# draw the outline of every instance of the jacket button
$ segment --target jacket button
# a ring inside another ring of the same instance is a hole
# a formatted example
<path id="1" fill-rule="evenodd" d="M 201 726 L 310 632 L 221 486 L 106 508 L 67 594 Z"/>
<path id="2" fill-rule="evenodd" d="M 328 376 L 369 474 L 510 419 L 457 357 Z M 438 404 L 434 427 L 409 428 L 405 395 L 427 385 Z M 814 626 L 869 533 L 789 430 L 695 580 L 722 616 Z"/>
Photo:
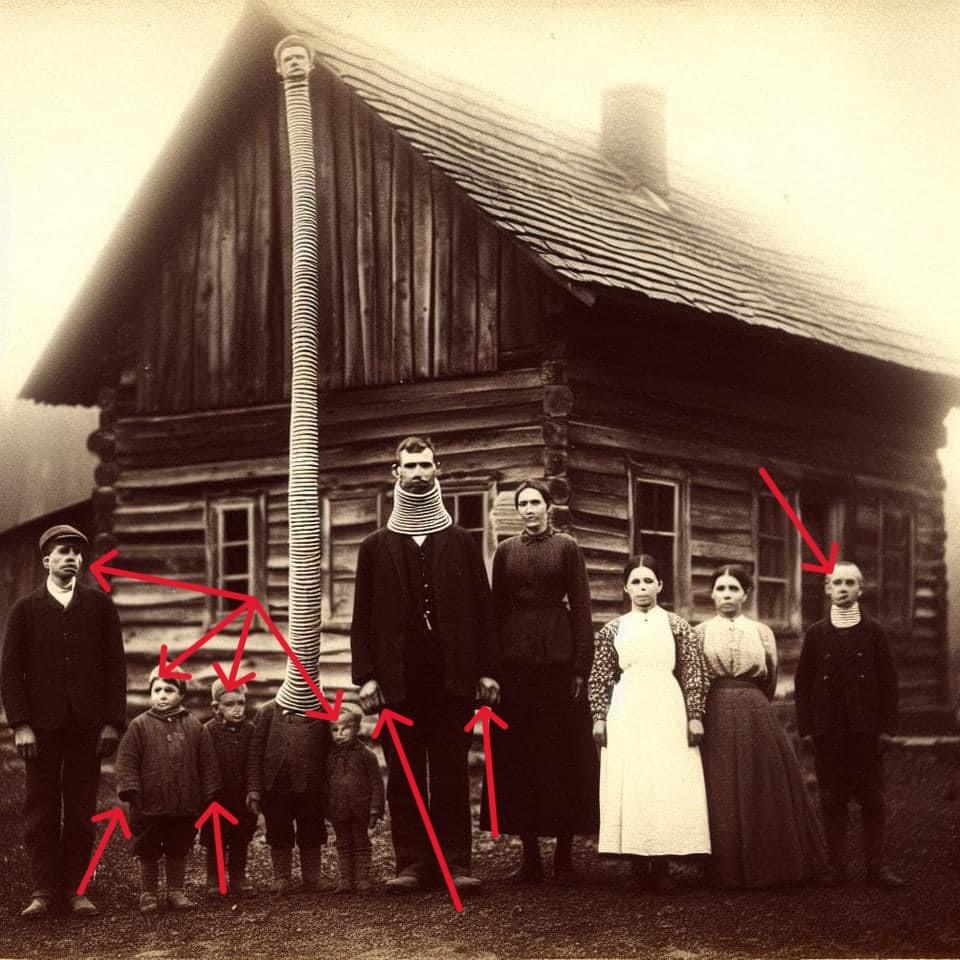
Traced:
<path id="1" fill-rule="evenodd" d="M 829 675 L 825 674 L 824 676 L 823 674 L 823 679 L 825 680 L 829 679 Z"/>

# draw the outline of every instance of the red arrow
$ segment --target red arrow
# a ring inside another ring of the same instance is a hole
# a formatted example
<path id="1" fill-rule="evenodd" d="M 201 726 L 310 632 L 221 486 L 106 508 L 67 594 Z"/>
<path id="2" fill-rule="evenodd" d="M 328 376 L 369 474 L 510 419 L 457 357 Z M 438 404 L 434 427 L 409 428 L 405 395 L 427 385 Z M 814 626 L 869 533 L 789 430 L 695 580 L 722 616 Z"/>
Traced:
<path id="1" fill-rule="evenodd" d="M 225 673 L 220 663 L 214 661 L 213 668 L 223 684 L 226 691 L 233 691 L 255 678 L 255 672 L 250 672 L 240 677 L 238 675 L 245 645 L 255 614 L 255 609 L 251 605 L 247 610 L 246 616 L 237 645 L 236 651 L 229 675 Z"/>
<path id="2" fill-rule="evenodd" d="M 395 726 L 396 722 L 413 727 L 413 720 L 385 707 L 381 712 L 372 735 L 374 739 L 379 738 L 384 726 L 387 726 L 399 759 L 429 838 L 456 911 L 463 913 L 463 907 L 429 816 Z"/>
<path id="3" fill-rule="evenodd" d="M 105 575 L 119 576 L 124 578 L 212 596 L 218 596 L 243 601 L 251 599 L 249 595 L 185 581 L 174 580 L 105 565 L 119 553 L 118 549 L 114 548 L 92 562 L 88 568 L 105 592 L 111 592 L 112 587 Z"/>
<path id="4" fill-rule="evenodd" d="M 227 894 L 227 887 L 220 817 L 224 818 L 235 827 L 238 823 L 238 819 L 216 801 L 212 801 L 206 810 L 195 823 L 195 828 L 200 829 L 207 820 L 212 818 L 212 826 L 217 862 L 219 891 L 223 895 Z"/>
<path id="5" fill-rule="evenodd" d="M 829 558 L 825 556 L 819 546 L 806 529 L 802 522 L 775 483 L 766 469 L 761 467 L 758 472 L 763 480 L 811 550 L 819 562 L 818 564 L 802 563 L 802 569 L 810 572 L 831 575 L 836 564 L 839 549 L 838 542 L 831 542 Z"/>
<path id="6" fill-rule="evenodd" d="M 191 673 L 177 672 L 176 668 L 180 666 L 193 654 L 243 613 L 248 613 L 248 621 L 257 601 L 249 596 L 245 603 L 234 609 L 229 614 L 216 624 L 204 635 L 176 657 L 172 662 L 168 663 L 167 658 L 169 650 L 166 644 L 161 644 L 158 668 L 160 678 L 171 680 L 177 679 L 186 680 L 191 679 Z"/>
<path id="7" fill-rule="evenodd" d="M 482 723 L 483 746 L 485 758 L 486 775 L 488 791 L 488 802 L 491 832 L 492 838 L 500 837 L 497 813 L 491 743 L 490 742 L 490 726 L 491 720 L 503 730 L 508 730 L 508 724 L 499 717 L 486 703 L 478 709 L 474 716 L 464 727 L 464 732 L 471 733 L 478 721 Z"/>
<path id="8" fill-rule="evenodd" d="M 78 896 L 84 896 L 112 834 L 118 823 L 126 840 L 130 840 L 132 836 L 126 817 L 121 807 L 118 806 L 92 816 L 91 820 L 95 823 L 102 820 L 108 820 L 106 828 L 77 889 Z"/>
<path id="9" fill-rule="evenodd" d="M 343 697 L 343 690 L 338 690 L 332 706 L 322 691 L 303 665 L 289 644 L 287 640 L 259 601 L 255 599 L 256 611 L 261 619 L 273 635 L 321 705 L 321 709 L 317 711 L 310 710 L 305 712 L 307 716 L 332 722 L 336 722 L 340 715 Z"/>

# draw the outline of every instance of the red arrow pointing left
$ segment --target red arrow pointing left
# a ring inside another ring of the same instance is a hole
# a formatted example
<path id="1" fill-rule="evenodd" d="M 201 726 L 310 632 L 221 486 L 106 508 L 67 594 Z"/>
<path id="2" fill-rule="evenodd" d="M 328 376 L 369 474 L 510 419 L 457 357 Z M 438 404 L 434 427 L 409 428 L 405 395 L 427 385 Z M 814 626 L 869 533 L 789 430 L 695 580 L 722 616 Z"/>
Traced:
<path id="1" fill-rule="evenodd" d="M 499 717 L 488 705 L 484 704 L 477 711 L 474 716 L 464 727 L 464 732 L 471 733 L 478 721 L 482 723 L 483 746 L 484 750 L 488 796 L 489 817 L 492 837 L 496 839 L 500 836 L 497 813 L 492 750 L 490 739 L 490 725 L 491 721 L 504 730 L 508 730 L 508 724 Z"/>
<path id="2" fill-rule="evenodd" d="M 396 728 L 396 722 L 408 726 L 413 726 L 413 720 L 385 707 L 381 712 L 372 734 L 373 738 L 379 738 L 386 724 L 395 750 L 407 780 L 449 892 L 456 911 L 462 913 L 463 909 L 462 903 L 453 882 L 451 874 L 411 768 Z"/>
<path id="3" fill-rule="evenodd" d="M 84 896 L 86 891 L 113 832 L 118 824 L 126 840 L 133 838 L 125 815 L 121 807 L 115 807 L 90 817 L 93 823 L 103 820 L 108 820 L 106 828 L 77 889 L 77 895 Z"/>
<path id="4" fill-rule="evenodd" d="M 238 819 L 216 801 L 212 801 L 206 810 L 194 824 L 199 830 L 208 819 L 212 819 L 212 828 L 217 862 L 219 891 L 224 896 L 227 892 L 227 886 L 223 847 L 221 817 L 225 819 L 235 827 L 238 823 Z"/>

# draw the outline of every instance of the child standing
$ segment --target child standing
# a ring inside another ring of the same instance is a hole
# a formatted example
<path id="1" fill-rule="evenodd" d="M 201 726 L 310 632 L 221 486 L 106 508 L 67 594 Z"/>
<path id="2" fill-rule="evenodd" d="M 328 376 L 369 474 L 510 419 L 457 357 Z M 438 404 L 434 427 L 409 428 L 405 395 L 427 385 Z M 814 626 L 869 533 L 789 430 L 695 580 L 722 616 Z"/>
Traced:
<path id="1" fill-rule="evenodd" d="M 245 718 L 246 699 L 243 687 L 228 692 L 218 678 L 211 686 L 213 716 L 204 726 L 204 736 L 210 740 L 217 759 L 221 783 L 219 802 L 239 820 L 235 826 L 225 819 L 221 821 L 222 846 L 227 864 L 230 894 L 238 895 L 250 893 L 253 889 L 248 885 L 246 873 L 248 846 L 256 828 L 256 816 L 246 807 L 248 756 L 254 724 Z M 201 828 L 200 841 L 206 850 L 207 895 L 213 897 L 220 896 L 219 875 L 212 820 L 207 820 Z"/>
<path id="2" fill-rule="evenodd" d="M 220 783 L 216 757 L 210 738 L 203 736 L 201 724 L 182 705 L 187 682 L 161 678 L 155 667 L 148 680 L 151 707 L 131 722 L 120 743 L 116 763 L 117 790 L 120 799 L 129 802 L 131 808 L 132 852 L 139 859 L 141 878 L 140 911 L 146 914 L 158 910 L 159 859 L 165 857 L 167 905 L 179 911 L 196 906 L 184 893 L 186 863 L 196 835 L 195 821 L 218 791 Z"/>
<path id="3" fill-rule="evenodd" d="M 299 847 L 303 889 L 316 891 L 326 889 L 322 879 L 322 849 L 327 837 L 324 809 L 326 795 L 325 768 L 331 740 L 329 723 L 279 707 L 274 699 L 261 706 L 256 718 L 249 751 L 247 773 L 247 807 L 253 814 L 264 813 L 267 843 L 270 849 L 274 880 L 274 893 L 283 894 L 291 890 L 292 848 Z"/>
<path id="4" fill-rule="evenodd" d="M 383 783 L 376 754 L 358 740 L 361 718 L 361 711 L 350 705 L 343 705 L 338 721 L 332 725 L 333 746 L 327 761 L 328 799 L 327 815 L 335 830 L 339 872 L 335 893 L 366 892 L 370 889 L 371 844 L 368 833 L 383 816 L 385 799 Z"/>
<path id="5" fill-rule="evenodd" d="M 897 717 L 897 678 L 884 628 L 876 621 L 861 614 L 858 602 L 863 586 L 862 573 L 854 563 L 840 561 L 826 580 L 826 593 L 831 602 L 829 617 L 812 625 L 806 632 L 795 678 L 795 697 L 799 735 L 813 737 L 816 770 L 831 867 L 823 882 L 836 886 L 846 880 L 847 856 L 848 801 L 854 797 L 861 806 L 867 879 L 879 887 L 896 888 L 905 883 L 884 864 L 885 811 L 881 749 L 883 737 L 894 735 Z"/>

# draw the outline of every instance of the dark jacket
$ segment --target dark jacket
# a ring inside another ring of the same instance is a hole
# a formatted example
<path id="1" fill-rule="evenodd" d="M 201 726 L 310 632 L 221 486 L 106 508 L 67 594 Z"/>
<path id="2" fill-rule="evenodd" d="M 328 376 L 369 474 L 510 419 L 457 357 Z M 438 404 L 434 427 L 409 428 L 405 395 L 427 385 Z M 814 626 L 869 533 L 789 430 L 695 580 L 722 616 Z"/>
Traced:
<path id="1" fill-rule="evenodd" d="M 827 618 L 814 624 L 806 632 L 795 677 L 795 700 L 799 734 L 815 736 L 862 733 L 895 733 L 897 718 L 897 676 L 884 629 L 876 620 L 864 616 L 859 624 L 848 628 L 835 628 Z"/>
<path id="2" fill-rule="evenodd" d="M 281 781 L 291 793 L 315 792 L 326 795 L 325 766 L 332 739 L 328 723 L 296 714 L 284 714 L 277 706 L 275 700 L 270 700 L 261 707 L 256 718 L 248 755 L 247 778 L 247 790 L 260 793 L 271 790 Z"/>
<path id="3" fill-rule="evenodd" d="M 78 583 L 66 609 L 51 596 L 45 584 L 16 602 L 8 618 L 0 665 L 0 693 L 9 724 L 14 727 L 27 722 L 35 731 L 50 731 L 58 728 L 68 716 L 81 729 L 95 729 L 109 724 L 121 732 L 126 724 L 126 667 L 119 619 L 113 602 L 102 593 Z"/>
<path id="4" fill-rule="evenodd" d="M 432 536 L 432 580 L 436 639 L 443 649 L 445 693 L 473 700 L 480 676 L 498 676 L 494 617 L 490 589 L 479 546 L 468 532 L 454 525 Z M 403 536 L 383 528 L 366 537 L 359 548 L 351 636 L 353 682 L 361 685 L 370 679 L 377 679 L 387 703 L 399 703 L 405 699 L 408 685 L 404 666 L 406 625 L 414 621 L 414 604 L 408 587 L 403 549 Z"/>
<path id="5" fill-rule="evenodd" d="M 328 796 L 325 815 L 333 823 L 352 819 L 356 817 L 367 818 L 373 813 L 383 816 L 385 802 L 383 782 L 376 754 L 357 739 L 345 744 L 332 746 L 327 762 Z"/>
<path id="6" fill-rule="evenodd" d="M 116 759 L 117 794 L 124 801 L 136 798 L 137 812 L 143 816 L 198 816 L 218 793 L 220 786 L 218 765 L 210 738 L 202 735 L 202 725 L 187 710 L 181 709 L 168 715 L 162 715 L 149 710 L 133 719 L 121 740 Z"/>
<path id="7" fill-rule="evenodd" d="M 218 800 L 231 813 L 241 819 L 246 819 L 246 801 L 249 751 L 255 725 L 248 720 L 244 720 L 239 724 L 225 724 L 215 715 L 203 727 L 203 736 L 210 740 L 217 762 L 221 784 Z"/>

